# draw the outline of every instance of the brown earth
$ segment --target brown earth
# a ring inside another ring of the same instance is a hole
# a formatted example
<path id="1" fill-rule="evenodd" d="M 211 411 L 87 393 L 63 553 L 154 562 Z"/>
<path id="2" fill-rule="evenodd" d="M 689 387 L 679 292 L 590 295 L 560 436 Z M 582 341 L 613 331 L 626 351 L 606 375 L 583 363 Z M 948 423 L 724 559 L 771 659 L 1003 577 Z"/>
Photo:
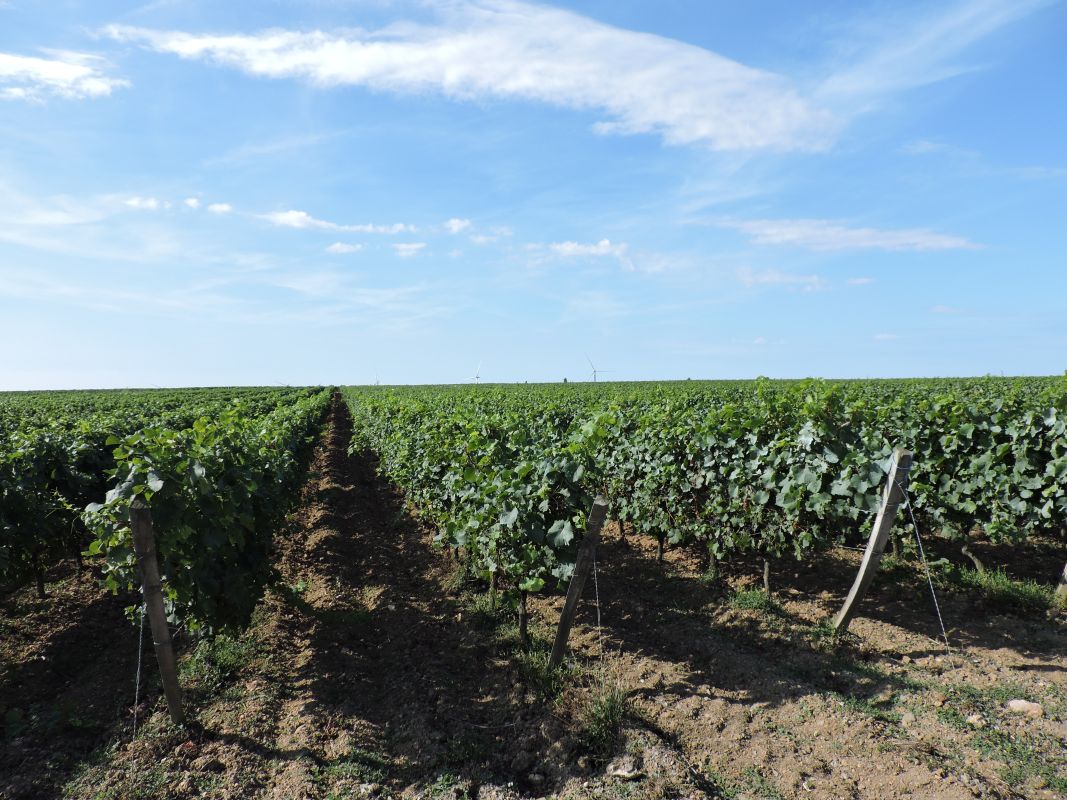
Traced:
<path id="1" fill-rule="evenodd" d="M 0 797 L 153 798 L 533 797 L 588 798 L 1050 798 L 1067 796 L 1067 636 L 1063 617 L 1007 613 L 962 591 L 940 596 L 951 647 L 942 642 L 923 577 L 907 562 L 880 576 L 846 637 L 833 641 L 822 622 L 837 608 L 854 575 L 859 554 L 839 549 L 812 563 L 774 565 L 774 603 L 753 591 L 760 565 L 738 560 L 715 582 L 702 581 L 700 559 L 685 549 L 668 550 L 664 564 L 656 563 L 655 542 L 609 528 L 572 637 L 573 657 L 560 677 L 545 670 L 546 650 L 563 598 L 549 595 L 532 601 L 533 648 L 520 651 L 510 613 L 495 608 L 443 552 L 365 457 L 347 455 L 351 421 L 340 402 L 334 407 L 300 502 L 277 539 L 279 579 L 244 638 L 183 649 L 181 671 L 190 721 L 185 730 L 171 726 L 154 680 L 147 693 L 144 727 L 130 740 L 137 630 L 122 618 L 128 599 L 104 596 L 90 579 L 66 576 L 47 602 L 20 592 L 0 605 L 0 711 L 7 722 L 0 755 Z M 1010 699 L 1036 701 L 1040 717 L 1008 711 Z"/>

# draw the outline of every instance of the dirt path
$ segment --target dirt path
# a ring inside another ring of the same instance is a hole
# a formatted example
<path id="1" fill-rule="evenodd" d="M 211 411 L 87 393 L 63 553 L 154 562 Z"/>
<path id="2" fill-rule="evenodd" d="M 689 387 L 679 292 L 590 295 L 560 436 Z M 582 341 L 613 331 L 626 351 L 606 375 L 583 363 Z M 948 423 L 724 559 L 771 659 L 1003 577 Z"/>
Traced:
<path id="1" fill-rule="evenodd" d="M 155 693 L 145 728 L 134 743 L 116 726 L 101 728 L 53 774 L 19 753 L 19 774 L 79 798 L 339 798 L 348 797 L 507 798 L 871 798 L 1055 798 L 1067 784 L 1067 637 L 1062 623 L 999 614 L 964 599 L 946 598 L 945 616 L 954 627 L 955 649 L 939 646 L 920 583 L 909 578 L 881 582 L 852 626 L 856 635 L 834 645 L 819 622 L 834 608 L 855 570 L 855 554 L 840 552 L 813 564 L 776 571 L 776 604 L 744 591 L 758 573 L 754 565 L 735 563 L 718 583 L 703 583 L 698 561 L 684 550 L 669 551 L 666 564 L 656 564 L 653 541 L 609 534 L 601 551 L 597 577 L 602 627 L 598 632 L 591 585 L 574 632 L 574 658 L 562 678 L 545 671 L 546 650 L 562 599 L 548 596 L 534 602 L 533 650 L 519 652 L 510 613 L 493 608 L 473 585 L 455 579 L 457 570 L 365 457 L 348 455 L 351 419 L 339 401 L 333 407 L 297 509 L 277 538 L 279 586 L 265 598 L 247 635 L 184 652 L 181 670 L 192 721 L 185 731 L 172 728 Z M 131 656 L 120 649 L 78 679 L 115 703 L 101 671 Z M 1010 715 L 1004 704 L 1015 697 L 1041 703 L 1041 717 Z M 128 624 L 120 620 L 107 643 L 131 640 Z M 58 796 L 11 791 L 1 797 Z"/>

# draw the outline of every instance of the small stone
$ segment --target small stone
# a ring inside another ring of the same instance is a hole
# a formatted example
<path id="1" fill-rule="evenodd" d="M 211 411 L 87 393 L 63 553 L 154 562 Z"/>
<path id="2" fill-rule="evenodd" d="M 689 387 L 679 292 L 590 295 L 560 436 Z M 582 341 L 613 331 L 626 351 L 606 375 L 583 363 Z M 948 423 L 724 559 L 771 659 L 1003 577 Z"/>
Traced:
<path id="1" fill-rule="evenodd" d="M 947 701 L 947 697 L 944 693 L 939 691 L 936 691 L 931 694 L 931 701 L 935 707 L 940 707 L 944 706 Z"/>
<path id="2" fill-rule="evenodd" d="M 909 711 L 903 714 L 901 718 L 901 722 L 905 727 L 910 726 L 915 723 L 916 719 L 915 714 Z"/>
<path id="3" fill-rule="evenodd" d="M 966 723 L 976 728 L 980 729 L 986 727 L 986 722 L 980 714 L 972 714 L 966 718 Z"/>
<path id="4" fill-rule="evenodd" d="M 902 663 L 908 664 L 912 663 L 912 660 L 910 656 L 906 655 L 904 655 L 901 659 Z"/>
<path id="5" fill-rule="evenodd" d="M 619 758 L 608 765 L 606 772 L 607 775 L 626 781 L 636 780 L 643 775 L 638 762 L 633 756 L 627 755 Z"/>
<path id="6" fill-rule="evenodd" d="M 179 758 L 186 759 L 195 758 L 199 753 L 200 749 L 196 742 L 190 741 L 186 741 L 179 745 L 175 748 L 174 755 Z"/>
<path id="7" fill-rule="evenodd" d="M 1044 710 L 1040 704 L 1020 699 L 1013 699 L 1007 703 L 1007 710 L 1012 713 L 1019 714 L 1023 714 L 1032 717 L 1039 717 L 1043 716 Z"/>
<path id="8" fill-rule="evenodd" d="M 542 774 L 536 772 L 532 772 L 527 776 L 527 780 L 532 784 L 539 784 L 544 782 L 545 778 Z"/>

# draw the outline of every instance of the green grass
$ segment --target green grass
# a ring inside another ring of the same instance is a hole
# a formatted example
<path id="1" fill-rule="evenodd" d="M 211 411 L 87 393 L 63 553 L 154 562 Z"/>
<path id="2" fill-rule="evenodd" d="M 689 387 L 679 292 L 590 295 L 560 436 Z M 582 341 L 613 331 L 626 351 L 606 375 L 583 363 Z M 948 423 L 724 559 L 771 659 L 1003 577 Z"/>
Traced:
<path id="1" fill-rule="evenodd" d="M 763 612 L 777 612 L 781 610 L 780 604 L 770 595 L 761 589 L 750 589 L 735 591 L 729 598 L 730 606 L 737 609 L 746 610 L 753 610 Z"/>
<path id="2" fill-rule="evenodd" d="M 428 787 L 426 796 L 435 800 L 470 800 L 470 793 L 464 782 L 457 776 L 451 773 L 443 773 Z"/>
<path id="3" fill-rule="evenodd" d="M 603 683 L 596 686 L 582 717 L 582 729 L 581 738 L 588 749 L 600 756 L 609 756 L 617 743 L 622 724 L 629 712 L 629 699 L 620 686 Z"/>
<path id="4" fill-rule="evenodd" d="M 948 701 L 937 713 L 941 722 L 957 730 L 970 733 L 969 745 L 988 759 L 1002 762 L 1000 777 L 1014 789 L 1021 788 L 1035 778 L 1040 778 L 1048 788 L 1067 796 L 1067 776 L 1063 768 L 1063 759 L 1054 755 L 1060 751 L 1060 745 L 1046 736 L 1035 734 L 1029 735 L 1025 729 L 1018 732 L 1008 732 L 997 727 L 1006 702 L 1016 698 L 1033 700 L 1032 695 L 1016 683 L 1005 683 L 987 688 L 979 688 L 963 683 L 947 688 Z M 976 729 L 966 722 L 966 717 L 978 713 L 986 720 L 988 727 Z M 1049 698 L 1041 698 L 1047 706 Z"/>
<path id="5" fill-rule="evenodd" d="M 1007 611 L 1025 612 L 1046 611 L 1054 606 L 1054 590 L 1052 586 L 1031 580 L 1014 579 L 1001 569 L 993 569 L 982 572 L 972 568 L 947 565 L 937 570 L 942 585 L 968 590 L 977 590 L 989 606 Z"/>
<path id="6" fill-rule="evenodd" d="M 387 780 L 392 763 L 388 756 L 358 747 L 351 747 L 346 754 L 328 765 L 316 768 L 313 773 L 316 783 L 327 786 L 334 782 L 345 780 L 367 783 L 381 783 Z"/>
<path id="7" fill-rule="evenodd" d="M 248 635 L 238 638 L 223 634 L 210 638 L 202 639 L 180 665 L 179 676 L 182 683 L 194 683 L 203 689 L 212 690 L 220 687 L 247 666 L 256 655 L 258 650 L 256 642 Z"/>

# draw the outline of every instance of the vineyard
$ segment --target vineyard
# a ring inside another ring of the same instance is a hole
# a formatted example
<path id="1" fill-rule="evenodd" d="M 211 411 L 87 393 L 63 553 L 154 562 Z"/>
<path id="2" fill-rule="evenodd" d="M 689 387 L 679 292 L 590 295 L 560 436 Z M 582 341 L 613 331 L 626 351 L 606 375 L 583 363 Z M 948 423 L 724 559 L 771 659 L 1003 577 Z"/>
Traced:
<path id="1" fill-rule="evenodd" d="M 610 498 L 614 518 L 669 545 L 700 544 L 712 562 L 742 554 L 806 559 L 835 544 L 860 544 L 870 526 L 893 449 L 902 446 L 916 453 L 911 485 L 912 505 L 920 527 L 965 546 L 973 539 L 1018 543 L 1033 535 L 1056 537 L 1067 546 L 1067 380 L 987 379 L 974 381 L 923 381 L 756 383 L 512 388 L 352 389 L 347 394 L 356 421 L 354 446 L 379 453 L 385 473 L 406 491 L 417 508 L 438 527 L 438 542 L 462 549 L 486 577 L 500 575 L 519 592 L 540 591 L 547 582 L 566 578 L 593 494 L 603 491 Z"/>
<path id="2" fill-rule="evenodd" d="M 927 797 L 1053 797 L 1067 790 L 1067 678 L 1062 657 L 1067 551 L 1067 378 L 856 381 L 778 381 L 119 391 L 0 394 L 0 714 L 4 720 L 0 797 L 255 796 L 568 796 L 819 797 L 896 795 L 918 747 L 911 721 L 926 714 L 957 749 L 929 751 L 915 762 L 956 777 Z M 153 664 L 145 669 L 146 705 L 108 677 L 152 656 L 138 641 L 141 578 L 131 528 L 131 506 L 150 515 L 166 620 L 173 631 L 188 714 L 184 727 L 170 723 Z M 826 626 L 857 569 L 856 552 L 869 537 L 895 449 L 915 456 L 888 558 L 854 633 L 839 636 Z M 569 655 L 561 668 L 548 666 L 547 652 L 597 496 L 604 497 L 609 521 Z M 733 754 L 751 736 L 766 744 L 762 762 L 737 767 L 717 743 L 743 725 Z M 884 742 L 895 772 L 861 790 L 853 773 Z M 856 736 L 858 755 L 799 742 L 814 715 L 830 737 Z M 1037 670 L 989 685 L 987 672 L 1003 671 L 1005 647 Z M 1042 709 L 1030 730 L 1001 715 L 1009 699 Z M 949 641 L 938 631 L 927 585 L 941 593 Z M 808 748 L 821 767 L 791 767 Z M 130 747 L 129 716 L 144 719 Z M 769 677 L 758 666 L 769 656 L 777 662 Z"/>

